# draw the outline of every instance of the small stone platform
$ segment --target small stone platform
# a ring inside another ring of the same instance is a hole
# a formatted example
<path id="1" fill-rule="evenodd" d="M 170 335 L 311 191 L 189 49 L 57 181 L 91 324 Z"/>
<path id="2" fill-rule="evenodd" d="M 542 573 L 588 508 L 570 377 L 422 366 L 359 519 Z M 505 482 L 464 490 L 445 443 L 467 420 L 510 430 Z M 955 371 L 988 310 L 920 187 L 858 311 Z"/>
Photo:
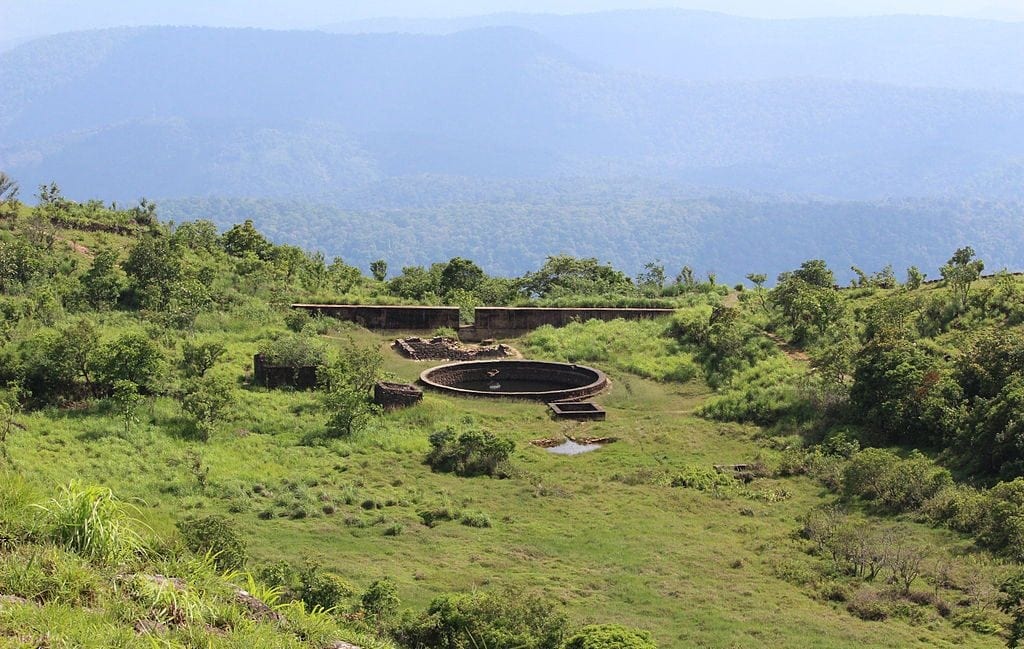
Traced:
<path id="1" fill-rule="evenodd" d="M 591 402 L 552 402 L 547 405 L 556 419 L 566 419 L 582 421 L 602 421 L 606 419 L 606 411 L 601 407 Z"/>
<path id="2" fill-rule="evenodd" d="M 422 390 L 413 385 L 380 381 L 375 384 L 373 402 L 387 410 L 390 410 L 412 406 L 421 401 L 423 397 Z"/>

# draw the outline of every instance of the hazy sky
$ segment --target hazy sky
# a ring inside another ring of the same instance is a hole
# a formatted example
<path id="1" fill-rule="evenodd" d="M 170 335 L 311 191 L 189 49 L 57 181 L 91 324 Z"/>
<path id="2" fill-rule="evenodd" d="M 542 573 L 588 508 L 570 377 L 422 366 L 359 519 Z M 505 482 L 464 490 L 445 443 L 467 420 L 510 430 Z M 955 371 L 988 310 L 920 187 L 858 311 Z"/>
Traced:
<path id="1" fill-rule="evenodd" d="M 772 18 L 909 13 L 980 17 L 1024 20 L 1024 0 L 587 0 L 181 0 L 0 0 L 0 41 L 73 30 L 125 25 L 172 24 L 261 27 L 266 28 L 313 28 L 321 25 L 365 18 L 392 16 L 411 17 L 449 17 L 509 11 L 571 13 L 625 8 L 674 7 L 720 11 L 733 14 Z"/>

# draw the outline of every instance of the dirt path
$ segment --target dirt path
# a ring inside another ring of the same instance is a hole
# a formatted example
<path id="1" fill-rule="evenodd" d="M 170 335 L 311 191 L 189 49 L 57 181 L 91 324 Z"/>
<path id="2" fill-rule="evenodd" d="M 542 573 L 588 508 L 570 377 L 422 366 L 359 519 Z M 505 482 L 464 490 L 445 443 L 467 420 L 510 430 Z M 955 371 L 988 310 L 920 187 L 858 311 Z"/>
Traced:
<path id="1" fill-rule="evenodd" d="M 804 350 L 797 348 L 786 341 L 776 334 L 765 331 L 761 332 L 776 344 L 783 353 L 793 360 L 800 363 L 809 363 L 811 359 Z"/>

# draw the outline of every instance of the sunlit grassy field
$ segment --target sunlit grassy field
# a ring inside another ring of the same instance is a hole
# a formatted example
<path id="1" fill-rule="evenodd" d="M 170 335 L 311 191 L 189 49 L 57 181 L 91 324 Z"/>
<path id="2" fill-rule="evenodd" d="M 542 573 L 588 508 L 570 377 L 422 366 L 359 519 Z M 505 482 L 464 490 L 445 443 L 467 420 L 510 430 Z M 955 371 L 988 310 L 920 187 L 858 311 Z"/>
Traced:
<path id="1" fill-rule="evenodd" d="M 397 581 L 404 608 L 420 609 L 440 592 L 504 587 L 542 592 L 563 602 L 575 623 L 612 621 L 650 630 L 662 647 L 919 647 L 1001 646 L 999 638 L 956 628 L 928 607 L 913 617 L 864 622 L 820 595 L 820 575 L 828 569 L 797 535 L 799 516 L 836 498 L 808 478 L 759 479 L 741 489 L 703 491 L 669 486 L 667 477 L 687 467 L 774 460 L 758 428 L 707 421 L 693 414 L 711 392 L 698 381 L 661 384 L 623 371 L 613 358 L 604 365 L 613 387 L 596 400 L 608 410 L 607 422 L 568 425 L 551 419 L 543 405 L 450 397 L 428 393 L 420 406 L 384 415 L 350 440 L 326 440 L 321 437 L 326 416 L 314 393 L 249 388 L 244 382 L 257 344 L 266 334 L 254 321 L 227 324 L 210 316 L 199 324 L 229 345 L 228 359 L 215 369 L 238 381 L 237 403 L 208 443 L 190 441 L 177 402 L 163 397 L 145 402 L 140 423 L 127 433 L 101 405 L 79 410 L 48 410 L 27 415 L 8 443 L 14 465 L 42 488 L 76 479 L 111 487 L 122 498 L 135 500 L 146 523 L 158 534 L 172 535 L 175 521 L 195 510 L 228 514 L 245 534 L 253 566 L 284 560 L 297 565 L 313 560 L 362 587 L 385 575 Z M 446 428 L 488 430 L 516 441 L 512 478 L 464 478 L 432 472 L 423 461 L 430 433 Z M 388 348 L 389 338 L 342 326 L 325 340 L 353 336 L 361 343 L 381 346 L 388 373 L 411 382 L 429 365 L 405 360 Z M 618 441 L 592 453 L 570 457 L 552 455 L 529 440 L 568 434 L 616 437 Z M 940 555 L 969 552 L 969 542 L 953 533 L 902 520 L 903 529 Z M 419 512 L 443 506 L 488 521 L 491 527 L 475 527 L 453 520 L 427 527 Z M 523 340 L 511 342 L 530 354 Z"/>

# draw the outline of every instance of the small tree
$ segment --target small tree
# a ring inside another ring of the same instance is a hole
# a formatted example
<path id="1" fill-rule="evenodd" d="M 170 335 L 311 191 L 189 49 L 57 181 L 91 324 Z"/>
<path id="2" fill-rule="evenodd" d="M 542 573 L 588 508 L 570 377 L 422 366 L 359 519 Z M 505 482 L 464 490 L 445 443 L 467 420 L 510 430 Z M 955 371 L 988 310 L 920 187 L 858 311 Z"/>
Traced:
<path id="1" fill-rule="evenodd" d="M 889 542 L 887 563 L 892 571 L 894 580 L 899 584 L 904 595 L 909 594 L 911 586 L 916 579 L 920 576 L 927 554 L 923 549 L 907 544 L 906 534 L 892 533 L 888 536 Z"/>
<path id="2" fill-rule="evenodd" d="M 984 263 L 979 259 L 975 259 L 975 251 L 968 246 L 957 250 L 949 261 L 941 267 L 940 271 L 944 281 L 950 289 L 961 309 L 966 306 L 971 284 L 979 278 L 984 268 Z"/>
<path id="3" fill-rule="evenodd" d="M 214 429 L 216 424 L 224 415 L 233 399 L 234 388 L 228 379 L 220 377 L 206 377 L 189 382 L 182 401 L 182 409 L 191 419 L 201 439 L 208 440 Z"/>
<path id="4" fill-rule="evenodd" d="M 322 401 L 329 414 L 327 425 L 327 431 L 331 436 L 348 437 L 361 430 L 380 412 L 380 408 L 369 401 L 369 393 L 344 380 L 332 380 L 325 387 Z"/>
<path id="5" fill-rule="evenodd" d="M 0 389 L 0 455 L 9 460 L 7 441 L 16 424 L 16 418 L 22 410 L 21 402 L 24 396 L 24 390 L 16 383 L 9 383 L 6 388 Z"/>
<path id="6" fill-rule="evenodd" d="M 388 265 L 386 261 L 382 259 L 374 260 L 370 265 L 370 270 L 372 275 L 375 280 L 383 282 L 386 279 L 388 270 Z"/>
<path id="7" fill-rule="evenodd" d="M 746 275 L 746 279 L 752 283 L 755 287 L 755 293 L 757 296 L 762 309 L 766 314 L 768 311 L 768 295 L 764 286 L 767 280 L 767 275 L 762 273 L 751 273 Z"/>
<path id="8" fill-rule="evenodd" d="M 117 265 L 117 253 L 109 248 L 97 252 L 91 266 L 81 278 L 81 282 L 87 302 L 96 310 L 105 310 L 112 307 L 117 303 L 124 285 L 122 274 Z"/>
<path id="9" fill-rule="evenodd" d="M 208 370 L 212 368 L 216 363 L 226 352 L 226 347 L 218 342 L 196 342 L 186 340 L 183 345 L 181 366 L 186 378 L 202 378 Z"/>
<path id="10" fill-rule="evenodd" d="M 915 290 L 921 287 L 927 276 L 919 270 L 917 266 L 910 266 L 907 270 L 907 276 L 906 285 L 908 289 Z"/>
<path id="11" fill-rule="evenodd" d="M 114 383 L 112 399 L 122 423 L 123 430 L 126 437 L 130 435 L 135 426 L 139 421 L 137 411 L 142 399 L 138 391 L 138 387 L 134 382 L 119 380 Z"/>

